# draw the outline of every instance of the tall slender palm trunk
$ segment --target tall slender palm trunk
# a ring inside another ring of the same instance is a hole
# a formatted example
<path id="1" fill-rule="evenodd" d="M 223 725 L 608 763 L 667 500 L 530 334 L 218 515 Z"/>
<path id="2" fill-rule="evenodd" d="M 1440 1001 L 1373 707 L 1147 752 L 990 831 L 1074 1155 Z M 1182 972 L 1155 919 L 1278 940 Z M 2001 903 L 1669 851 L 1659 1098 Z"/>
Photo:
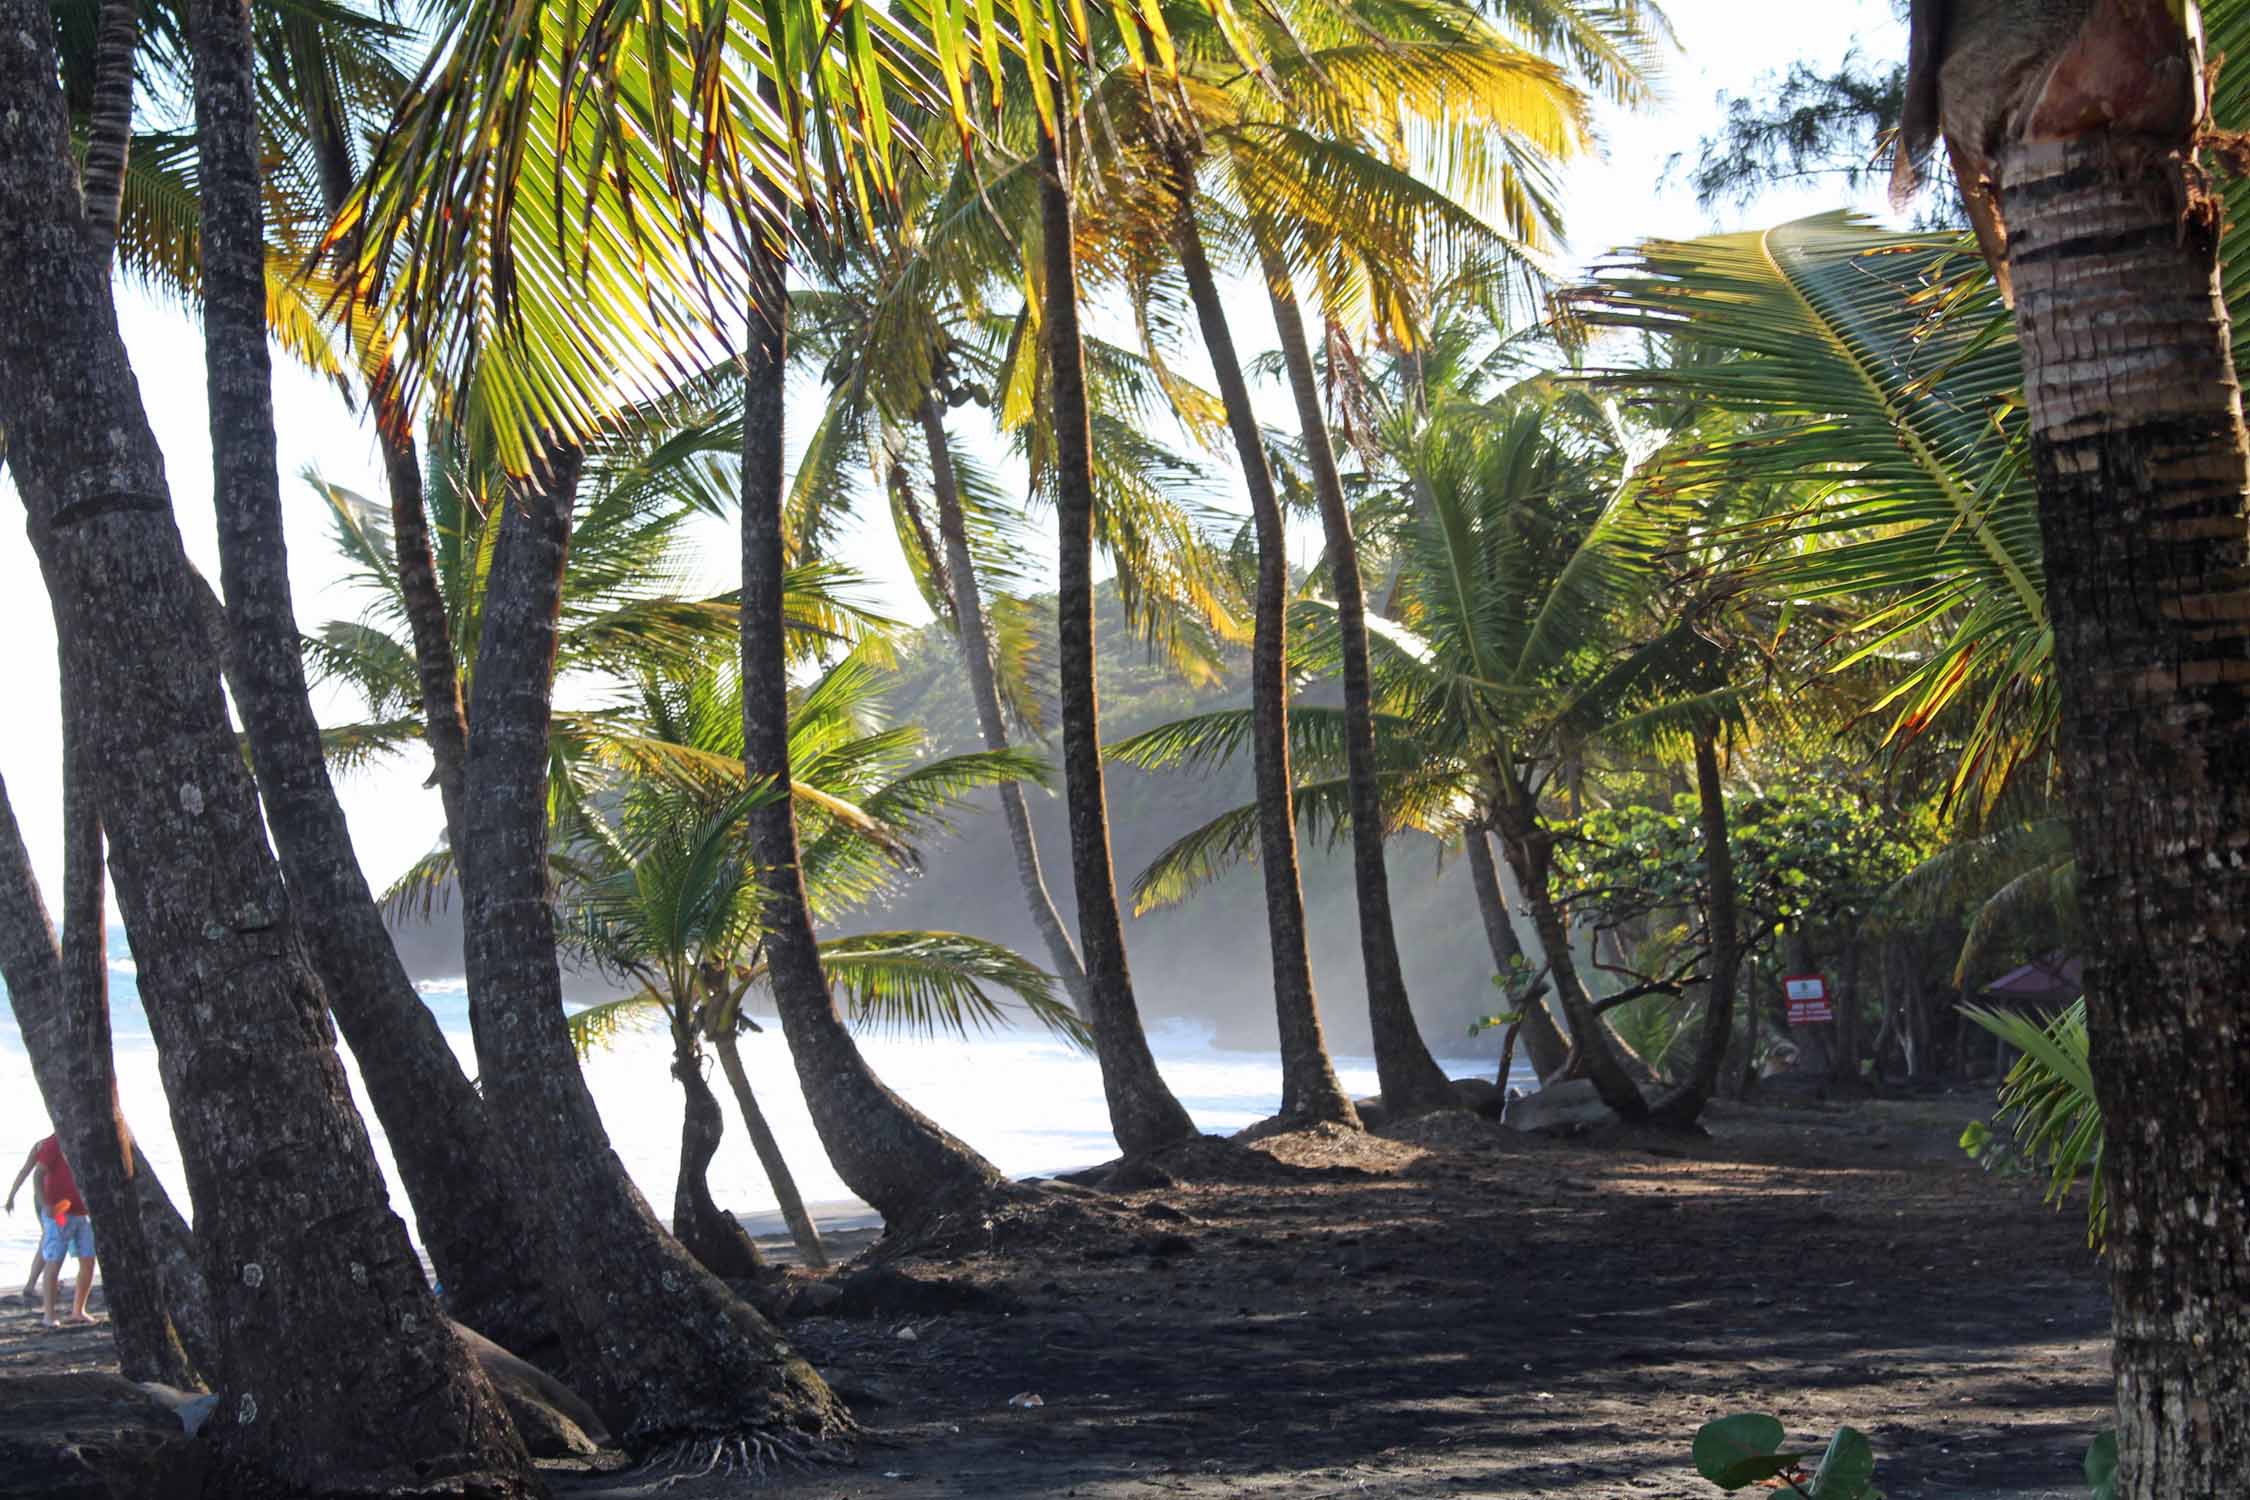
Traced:
<path id="1" fill-rule="evenodd" d="M 642 1452 L 670 1443 L 753 1433 L 786 1441 L 823 1438 L 850 1421 L 818 1376 L 759 1315 L 701 1267 L 666 1233 L 623 1171 L 572 1050 L 564 1010 L 549 882 L 547 801 L 552 689 L 561 594 L 581 460 L 576 450 L 549 450 L 539 471 L 508 495 L 487 583 L 467 760 L 468 834 L 459 852 L 471 1017 L 485 1098 L 507 1142 L 534 1221 L 532 1253 L 556 1295 L 551 1311 L 575 1382 L 627 1447 Z"/>
<path id="2" fill-rule="evenodd" d="M 196 1376 L 171 1320 L 159 1269 L 146 1237 L 134 1175 L 136 1159 L 118 1100 L 111 1045 L 105 965 L 91 993 L 81 963 L 58 948 L 4 784 L 0 786 L 0 980 L 4 980 L 39 1091 L 87 1200 L 76 1207 L 99 1225 L 101 1257 L 120 1369 L 130 1379 L 194 1387 Z M 76 715 L 65 698 L 66 889 L 84 884 L 82 840 L 69 841 L 71 794 L 85 795 L 90 771 L 85 744 L 72 731 Z M 95 845 L 95 908 L 100 908 L 99 821 L 91 824 Z M 71 935 L 77 949 L 84 948 L 84 932 Z"/>
<path id="3" fill-rule="evenodd" d="M 1089 983 L 1089 1016 L 1114 1135 L 1128 1156 L 1149 1152 L 1194 1139 L 1197 1129 L 1157 1069 L 1139 1013 L 1128 965 L 1111 848 L 1099 726 L 1092 571 L 1094 502 L 1090 425 L 1078 314 L 1071 188 L 1054 131 L 1041 130 L 1039 165 L 1045 282 L 1042 306 L 1055 446 L 1058 553 L 1058 667 L 1064 768 L 1080 941 Z"/>
<path id="4" fill-rule="evenodd" d="M 1395 932 L 1385 856 L 1386 826 L 1382 810 L 1373 724 L 1372 687 L 1363 585 L 1352 524 L 1319 395 L 1316 376 L 1289 270 L 1274 247 L 1261 242 L 1260 253 L 1287 373 L 1319 499 L 1336 602 L 1343 661 L 1343 699 L 1355 890 L 1372 1037 L 1383 1099 L 1392 1119 L 1457 1104 L 1457 1096 L 1423 1041 L 1412 1012 Z"/>
<path id="5" fill-rule="evenodd" d="M 2242 1044 L 2244 997 L 2250 989 L 2250 522 L 2250 467 L 2217 260 L 2218 209 L 2191 157 L 2199 61 L 2159 1 L 2120 7 L 2174 43 L 2144 58 L 2150 90 L 2179 90 L 2181 119 L 2159 136 L 2091 136 L 2006 148 L 2001 161 L 2062 713 L 2059 736 L 2090 953 L 2086 976 L 2094 1080 L 2106 1125 L 2121 1500 L 2203 1500 L 2240 1493 L 2250 1462 L 2250 1144 L 2250 1049 Z"/>
<path id="6" fill-rule="evenodd" d="M 1704 732 L 1695 737 L 1694 760 L 1708 889 L 1707 917 L 1711 958 L 1706 1001 L 1695 1059 L 1683 1084 L 1653 1105 L 1652 1115 L 1663 1123 L 1682 1128 L 1693 1125 L 1718 1088 L 1722 1066 L 1733 1039 L 1733 1010 L 1741 954 L 1736 879 L 1716 736 Z"/>
<path id="7" fill-rule="evenodd" d="M 716 1203 L 708 1183 L 709 1168 L 723 1140 L 723 1116 L 703 1070 L 703 1054 L 693 1029 L 676 1035 L 672 1072 L 683 1091 L 683 1124 L 673 1210 L 673 1234 L 706 1270 L 723 1279 L 748 1279 L 764 1269 L 759 1252 L 739 1221 Z"/>
<path id="8" fill-rule="evenodd" d="M 1468 829 L 1464 837 L 1482 924 L 1497 971 L 1504 974 L 1512 971 L 1525 955 L 1510 915 L 1493 854 L 1488 830 L 1479 825 Z M 1534 993 L 1523 1001 L 1519 1034 L 1537 1075 L 1543 1080 L 1561 1072 L 1567 1063 L 1568 1044 L 1555 1025 L 1541 991 L 1552 991 L 1551 978 L 1534 987 Z"/>
<path id="9" fill-rule="evenodd" d="M 267 339 L 262 154 L 255 97 L 257 70 L 245 10 L 212 7 L 198 49 L 197 80 L 205 344 L 215 506 L 229 636 L 228 677 L 245 729 L 269 826 L 314 965 L 389 1138 L 428 1250 L 455 1316 L 508 1347 L 531 1352 L 551 1344 L 535 1278 L 523 1260 L 526 1222 L 504 1174 L 461 1170 L 460 1161 L 490 1159 L 498 1154 L 482 1104 L 408 976 L 371 896 L 326 768 L 320 730 L 308 694 L 288 572 Z"/>
<path id="10" fill-rule="evenodd" d="M 528 1463 L 490 1389 L 444 1326 L 383 1185 L 326 1025 L 323 996 L 306 960 L 199 627 L 188 566 L 171 513 L 163 466 L 116 324 L 105 265 L 84 252 L 84 222 L 45 4 L 0 0 L 0 427 L 72 655 L 72 676 L 90 691 L 101 810 L 189 1185 L 206 1222 L 200 1240 L 215 1306 L 217 1409 L 205 1436 L 245 1488 L 280 1487 L 307 1494 L 476 1486 L 495 1496 L 528 1488 Z"/>
<path id="11" fill-rule="evenodd" d="M 784 622 L 783 449 L 787 327 L 786 265 L 778 251 L 763 252 L 749 305 L 743 450 L 741 633 L 745 769 L 751 783 L 785 790 L 754 807 L 748 816 L 751 844 L 766 898 L 765 937 L 773 997 L 803 1092 L 825 1151 L 847 1186 L 897 1230 L 989 1194 L 1002 1184 L 997 1168 L 887 1088 L 869 1067 L 838 1013 L 823 970 L 802 879 L 788 744 L 788 682 Z"/>
<path id="12" fill-rule="evenodd" d="M 933 397 L 923 402 L 919 416 L 930 458 L 945 581 L 952 606 L 953 621 L 981 733 L 988 750 L 1002 752 L 1011 747 L 998 689 L 992 644 L 941 408 Z M 1088 980 L 1082 958 L 1048 888 L 1026 800 L 1020 784 L 1008 782 L 997 790 L 1027 908 L 1058 977 L 1080 1013 L 1087 1013 L 1090 1000 Z"/>
<path id="13" fill-rule="evenodd" d="M 794 1183 L 793 1175 L 752 1089 L 733 1034 L 721 1034 L 712 1043 L 754 1149 L 804 1264 L 815 1269 L 825 1269 L 832 1261 Z"/>
<path id="14" fill-rule="evenodd" d="M 1648 1105 L 1612 1043 L 1608 1029 L 1593 1007 L 1578 968 L 1567 927 L 1552 892 L 1553 833 L 1542 822 L 1528 793 L 1518 788 L 1495 798 L 1494 823 L 1545 955 L 1549 978 L 1569 1029 L 1571 1046 L 1563 1072 L 1589 1078 L 1606 1104 L 1622 1118 L 1636 1122 L 1647 1116 Z"/>
<path id="15" fill-rule="evenodd" d="M 459 673 L 429 530 L 424 481 L 413 433 L 413 415 L 401 399 L 396 368 L 364 342 L 357 342 L 389 498 L 397 579 L 414 653 L 425 741 L 430 750 L 450 847 L 459 848 L 464 826 L 466 727 Z M 332 218 L 341 214 L 356 184 L 356 173 L 341 119 L 349 106 L 332 96 L 317 107 L 311 144 L 325 208 Z"/>
<path id="16" fill-rule="evenodd" d="M 1255 793 L 1259 811 L 1260 854 L 1283 1075 L 1282 1116 L 1288 1119 L 1358 1124 L 1358 1113 L 1336 1074 L 1325 1043 L 1311 968 L 1296 835 L 1289 720 L 1290 675 L 1287 644 L 1288 564 L 1284 522 L 1265 450 L 1219 292 L 1194 217 L 1192 196 L 1184 192 L 1172 226 L 1172 240 L 1195 306 L 1249 494 L 1257 549 L 1257 567 L 1251 691 Z"/>

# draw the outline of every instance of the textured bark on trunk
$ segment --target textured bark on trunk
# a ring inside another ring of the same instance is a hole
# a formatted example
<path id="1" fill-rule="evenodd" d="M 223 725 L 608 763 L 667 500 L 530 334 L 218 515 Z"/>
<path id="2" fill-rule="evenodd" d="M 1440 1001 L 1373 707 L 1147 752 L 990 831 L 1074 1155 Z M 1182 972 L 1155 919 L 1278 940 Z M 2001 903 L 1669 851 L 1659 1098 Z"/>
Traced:
<path id="1" fill-rule="evenodd" d="M 73 677 L 90 692 L 103 809 L 120 907 L 133 934 L 141 984 L 190 1188 L 206 1219 L 200 1239 L 214 1301 L 220 1405 L 205 1435 L 244 1490 L 273 1485 L 309 1494 L 466 1488 L 502 1495 L 528 1489 L 529 1465 L 494 1395 L 445 1328 L 383 1185 L 325 1020 L 323 997 L 303 953 L 197 620 L 188 565 L 170 511 L 162 462 L 119 336 L 105 266 L 85 253 L 85 227 L 44 4 L 0 0 L 0 427 L 73 655 Z"/>
<path id="2" fill-rule="evenodd" d="M 1695 1059 L 1682 1085 L 1653 1106 L 1653 1116 L 1680 1129 L 1693 1125 L 1718 1088 L 1721 1070 L 1733 1038 L 1733 1010 L 1740 955 L 1736 883 L 1723 781 L 1714 737 L 1698 734 L 1694 746 L 1695 772 L 1708 887 L 1707 915 L 1711 957 L 1706 1006 Z"/>
<path id="3" fill-rule="evenodd" d="M 1089 1015 L 1113 1133 L 1128 1156 L 1151 1152 L 1196 1138 L 1197 1129 L 1157 1069 L 1138 1010 L 1127 959 L 1109 833 L 1097 694 L 1093 581 L 1093 487 L 1090 426 L 1078 314 L 1071 189 L 1053 132 L 1041 131 L 1039 167 L 1045 284 L 1042 303 L 1055 445 L 1055 486 L 1058 529 L 1058 667 L 1062 746 L 1081 949 L 1089 982 Z"/>
<path id="4" fill-rule="evenodd" d="M 825 1269 L 832 1263 L 815 1225 L 805 1207 L 786 1160 L 754 1094 L 733 1035 L 715 1037 L 713 1045 L 755 1151 L 803 1262 L 812 1269 Z"/>
<path id="5" fill-rule="evenodd" d="M 482 1103 L 404 969 L 357 861 L 348 825 L 330 780 L 306 684 L 288 571 L 267 339 L 262 164 L 247 6 L 206 0 L 198 11 L 197 78 L 205 348 L 215 505 L 229 641 L 227 675 L 246 733 L 270 830 L 316 972 L 382 1121 L 452 1315 L 508 1347 L 537 1354 L 553 1343 L 524 1256 L 527 1228 L 506 1174 L 467 1167 L 498 1156 Z"/>
<path id="6" fill-rule="evenodd" d="M 158 1266 L 143 1231 L 131 1138 L 119 1106 L 111 1052 L 106 963 L 91 990 L 78 951 L 85 947 L 84 931 L 69 934 L 75 946 L 68 961 L 56 942 L 4 784 L 0 784 L 0 968 L 40 1094 L 87 1201 L 76 1208 L 94 1219 L 99 1229 L 101 1261 L 120 1369 L 130 1379 L 194 1388 L 196 1377 L 169 1315 Z M 64 772 L 67 829 L 73 791 L 84 794 L 86 747 L 73 732 L 75 715 L 66 689 Z M 82 839 L 66 843 L 65 893 L 84 884 Z M 98 822 L 92 825 L 97 931 L 101 894 Z"/>
<path id="7" fill-rule="evenodd" d="M 1288 267 L 1272 247 L 1261 243 L 1260 253 L 1290 385 L 1321 510 L 1328 563 L 1335 593 L 1343 664 L 1343 698 L 1354 877 L 1371 1031 L 1382 1095 L 1391 1118 L 1458 1104 L 1458 1099 L 1421 1036 L 1412 1011 L 1396 937 L 1385 858 L 1386 826 L 1382 813 L 1372 712 L 1372 692 L 1363 585 L 1351 520 L 1319 396 L 1316 375 Z"/>
<path id="8" fill-rule="evenodd" d="M 988 749 L 997 752 L 1011 748 L 996 679 L 992 645 L 941 409 L 934 398 L 924 401 L 919 416 L 930 457 L 944 576 L 949 590 L 955 626 L 981 734 Z M 997 790 L 1027 907 L 1056 972 L 1079 1012 L 1089 1014 L 1088 980 L 1082 958 L 1047 885 L 1025 796 L 1020 785 L 1010 781 Z"/>
<path id="9" fill-rule="evenodd" d="M 2177 186 L 2185 139 L 2113 138 L 2010 147 L 2001 158 L 2062 710 L 2059 738 L 2090 949 L 2086 978 L 2094 1081 L 2107 1125 L 2115 1376 L 2124 1500 L 2176 1500 L 2237 1494 L 2250 1467 L 2250 1120 L 2250 1051 L 2240 1044 L 2244 998 L 2250 986 L 2250 680 L 2250 470 L 2216 255 L 2215 212 L 2181 214 Z"/>
<path id="10" fill-rule="evenodd" d="M 105 264 L 110 260 L 118 231 L 124 182 L 131 143 L 139 8 L 138 0 L 102 0 L 98 20 L 92 104 L 88 124 L 88 140 L 80 171 L 81 192 L 89 243 Z"/>
<path id="11" fill-rule="evenodd" d="M 702 1050 L 692 1034 L 676 1038 L 672 1072 L 683 1090 L 684 1104 L 680 1157 L 673 1210 L 673 1234 L 706 1270 L 723 1279 L 750 1279 L 764 1268 L 758 1250 L 738 1220 L 715 1203 L 708 1184 L 708 1169 L 722 1142 L 724 1126 L 719 1104 L 704 1075 Z"/>
<path id="12" fill-rule="evenodd" d="M 1595 1012 L 1578 970 L 1570 935 L 1552 894 L 1552 833 L 1540 821 L 1536 809 L 1503 799 L 1495 809 L 1496 829 L 1545 953 L 1549 977 L 1569 1027 L 1571 1046 L 1563 1073 L 1591 1079 L 1605 1104 L 1625 1120 L 1645 1119 L 1649 1106 L 1612 1045 L 1607 1026 Z"/>
<path id="13" fill-rule="evenodd" d="M 888 1089 L 869 1067 L 839 1016 L 824 974 L 802 880 L 793 798 L 778 794 L 748 813 L 752 849 L 766 897 L 764 929 L 772 992 L 797 1073 L 824 1150 L 847 1186 L 897 1230 L 992 1190 L 1002 1180 L 991 1164 Z M 785 265 L 777 253 L 763 257 L 748 315 L 743 463 L 741 633 L 745 770 L 751 783 L 786 788 L 791 784 L 784 612 L 783 462 L 786 319 Z"/>
<path id="14" fill-rule="evenodd" d="M 193 1369 L 200 1374 L 220 1367 L 219 1341 L 212 1311 L 212 1295 L 191 1231 L 146 1157 L 135 1144 L 132 1155 L 134 1185 L 145 1241 L 158 1275 L 168 1314 Z"/>
<path id="15" fill-rule="evenodd" d="M 467 759 L 467 838 L 459 851 L 471 1016 L 484 1094 L 496 1128 L 509 1143 L 534 1221 L 532 1250 L 554 1295 L 550 1309 L 574 1382 L 625 1446 L 642 1453 L 668 1443 L 745 1435 L 816 1439 L 845 1428 L 849 1419 L 820 1379 L 767 1322 L 701 1267 L 659 1225 L 613 1151 L 571 1046 L 564 1010 L 549 883 L 547 798 L 552 687 L 560 603 L 580 461 L 575 450 L 545 454 L 544 471 L 509 494 L 487 583 Z"/>
<path id="16" fill-rule="evenodd" d="M 1471 827 L 1464 836 L 1480 914 L 1496 970 L 1505 975 L 1525 956 L 1509 913 L 1491 848 L 1489 831 L 1481 827 Z M 1511 1029 L 1511 1041 L 1521 1039 L 1538 1076 L 1543 1080 L 1562 1071 L 1568 1059 L 1568 1043 L 1554 1024 L 1543 996 L 1536 992 L 1522 1003 L 1522 1021 Z"/>
<path id="17" fill-rule="evenodd" d="M 1250 499 L 1257 553 L 1251 684 L 1254 781 L 1259 813 L 1260 856 L 1284 1085 L 1280 1114 L 1284 1119 L 1357 1125 L 1358 1113 L 1336 1075 L 1323 1035 L 1309 954 L 1295 823 L 1289 720 L 1290 676 L 1287 645 L 1288 565 L 1284 523 L 1265 450 L 1219 292 L 1194 219 L 1192 199 L 1184 194 L 1170 230 L 1213 368 Z"/>
<path id="18" fill-rule="evenodd" d="M 399 398 L 397 372 L 388 361 L 373 361 L 366 344 L 358 344 L 389 496 L 398 582 L 414 653 L 422 704 L 424 740 L 430 749 L 450 847 L 459 848 L 465 819 L 463 806 L 466 727 L 458 668 L 429 532 L 423 476 L 413 435 L 412 414 Z M 313 147 L 325 207 L 332 218 L 341 213 L 356 183 L 349 143 L 334 124 L 342 101 L 331 101 L 331 107 L 318 111 Z"/>

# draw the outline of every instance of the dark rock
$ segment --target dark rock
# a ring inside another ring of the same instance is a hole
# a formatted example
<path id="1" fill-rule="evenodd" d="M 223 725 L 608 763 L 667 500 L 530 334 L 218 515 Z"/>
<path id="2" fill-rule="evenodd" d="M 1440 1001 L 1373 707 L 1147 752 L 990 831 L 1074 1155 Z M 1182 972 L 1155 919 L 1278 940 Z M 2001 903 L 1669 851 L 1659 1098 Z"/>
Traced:
<path id="1" fill-rule="evenodd" d="M 584 1399 L 557 1379 L 458 1322 L 454 1327 L 463 1345 L 494 1386 L 508 1410 L 527 1449 L 534 1458 L 580 1458 L 594 1456 L 610 1438 L 605 1423 Z"/>
<path id="2" fill-rule="evenodd" d="M 1600 1126 L 1614 1118 L 1591 1080 L 1579 1079 L 1557 1083 L 1508 1103 L 1503 1123 L 1518 1131 L 1545 1134 L 1570 1134 Z"/>
<path id="3" fill-rule="evenodd" d="M 211 1449 L 183 1435 L 181 1423 L 169 1405 L 120 1376 L 98 1371 L 0 1377 L 0 1500 L 191 1500 L 202 1491 Z"/>
<path id="4" fill-rule="evenodd" d="M 831 1314 L 843 1300 L 844 1293 L 841 1287 L 830 1281 L 812 1281 L 799 1286 L 785 1308 L 785 1316 L 791 1319 Z"/>
<path id="5" fill-rule="evenodd" d="M 851 1274 L 841 1282 L 840 1295 L 830 1310 L 834 1316 L 863 1318 L 931 1316 L 965 1313 L 1008 1313 L 1018 1310 L 1015 1298 L 970 1282 L 937 1280 L 885 1267 L 870 1267 Z"/>
<path id="6" fill-rule="evenodd" d="M 1160 1259 L 1194 1252 L 1197 1247 L 1192 1239 L 1177 1233 L 1163 1233 L 1148 1237 L 1141 1246 L 1144 1252 L 1153 1258 Z"/>

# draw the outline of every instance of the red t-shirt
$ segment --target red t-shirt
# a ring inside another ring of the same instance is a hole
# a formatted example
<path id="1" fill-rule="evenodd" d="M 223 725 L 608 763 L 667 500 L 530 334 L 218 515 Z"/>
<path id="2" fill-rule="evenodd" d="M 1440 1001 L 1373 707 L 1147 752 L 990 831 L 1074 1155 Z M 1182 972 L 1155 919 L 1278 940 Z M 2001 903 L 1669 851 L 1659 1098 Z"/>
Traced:
<path id="1" fill-rule="evenodd" d="M 56 1137 L 51 1135 L 34 1148 L 35 1159 L 46 1174 L 44 1193 L 50 1208 L 68 1199 L 76 1212 L 84 1213 L 85 1204 Z"/>

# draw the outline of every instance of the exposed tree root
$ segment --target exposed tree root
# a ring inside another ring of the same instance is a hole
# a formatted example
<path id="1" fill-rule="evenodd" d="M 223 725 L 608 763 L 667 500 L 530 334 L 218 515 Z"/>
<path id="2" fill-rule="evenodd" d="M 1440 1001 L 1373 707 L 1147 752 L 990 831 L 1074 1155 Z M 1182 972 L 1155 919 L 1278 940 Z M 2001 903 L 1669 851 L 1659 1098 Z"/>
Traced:
<path id="1" fill-rule="evenodd" d="M 657 1487 L 661 1491 L 710 1478 L 754 1480 L 766 1478 L 789 1469 L 810 1469 L 843 1463 L 852 1455 L 849 1445 L 840 1435 L 766 1431 L 684 1441 L 653 1452 L 641 1466 L 644 1473 L 666 1475 Z"/>

